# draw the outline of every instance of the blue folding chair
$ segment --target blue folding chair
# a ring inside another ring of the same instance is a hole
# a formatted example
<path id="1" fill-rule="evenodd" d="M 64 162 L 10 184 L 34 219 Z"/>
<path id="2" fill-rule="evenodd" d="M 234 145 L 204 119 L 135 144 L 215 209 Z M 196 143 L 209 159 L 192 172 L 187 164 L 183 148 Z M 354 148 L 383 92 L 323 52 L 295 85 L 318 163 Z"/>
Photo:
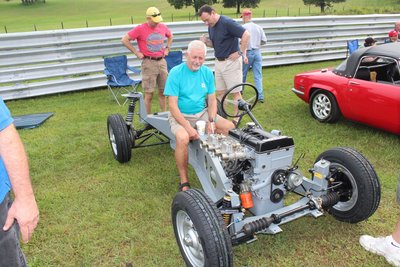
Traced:
<path id="1" fill-rule="evenodd" d="M 351 40 L 347 41 L 347 56 L 350 55 L 359 48 L 359 44 L 357 39 L 355 40 Z"/>
<path id="2" fill-rule="evenodd" d="M 128 66 L 127 61 L 127 57 L 128 56 L 124 55 L 119 56 L 104 58 L 104 63 L 105 67 L 104 72 L 107 77 L 107 84 L 108 88 L 112 94 L 118 105 L 122 105 L 118 99 L 118 96 L 123 94 L 121 93 L 126 93 L 135 92 L 142 81 L 141 79 L 130 79 L 127 73 L 127 69 L 138 75 L 141 72 L 138 69 Z M 128 98 L 127 98 L 124 103 L 125 104 Z"/>
<path id="3" fill-rule="evenodd" d="M 167 62 L 167 66 L 168 72 L 175 66 L 181 64 L 183 60 L 182 61 L 183 56 L 182 51 L 173 51 L 169 52 L 168 56 L 165 57 L 165 59 Z"/>

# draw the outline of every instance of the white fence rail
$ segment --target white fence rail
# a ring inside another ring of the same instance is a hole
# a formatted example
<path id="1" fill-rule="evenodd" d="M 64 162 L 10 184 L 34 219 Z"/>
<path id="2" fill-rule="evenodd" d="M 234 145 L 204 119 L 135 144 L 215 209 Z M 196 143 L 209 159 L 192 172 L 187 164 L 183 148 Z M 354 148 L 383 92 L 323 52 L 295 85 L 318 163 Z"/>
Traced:
<path id="1" fill-rule="evenodd" d="M 121 37 L 136 25 L 117 26 L 33 32 L 0 34 L 0 95 L 6 100 L 23 98 L 106 86 L 106 79 L 102 73 L 104 68 L 103 58 L 114 55 L 127 54 L 131 66 L 140 67 L 140 63 L 120 42 Z M 271 66 L 339 59 L 344 58 L 347 52 L 346 41 L 356 39 L 363 40 L 370 35 L 382 42 L 399 18 L 397 14 L 390 15 L 334 16 L 296 17 L 289 17 L 254 19 L 256 23 L 263 27 L 268 39 L 267 44 L 262 48 L 263 58 L 263 66 Z M 174 35 L 174 39 L 172 49 L 185 49 L 190 40 L 198 39 L 200 35 L 207 33 L 207 27 L 201 22 L 184 22 L 166 23 Z M 213 51 L 210 50 L 207 56 L 207 65 L 213 68 Z"/>

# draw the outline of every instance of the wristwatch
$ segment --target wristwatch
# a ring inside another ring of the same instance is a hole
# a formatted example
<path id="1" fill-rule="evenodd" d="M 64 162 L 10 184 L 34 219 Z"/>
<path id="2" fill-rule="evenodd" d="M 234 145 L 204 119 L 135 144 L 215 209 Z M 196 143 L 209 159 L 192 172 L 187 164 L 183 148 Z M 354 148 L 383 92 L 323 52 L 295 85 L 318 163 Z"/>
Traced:
<path id="1" fill-rule="evenodd" d="M 238 54 L 241 56 L 243 56 L 243 52 L 242 51 L 238 51 Z"/>
<path id="2" fill-rule="evenodd" d="M 209 122 L 211 123 L 215 123 L 217 120 L 217 116 L 213 117 L 215 118 L 209 118 Z"/>

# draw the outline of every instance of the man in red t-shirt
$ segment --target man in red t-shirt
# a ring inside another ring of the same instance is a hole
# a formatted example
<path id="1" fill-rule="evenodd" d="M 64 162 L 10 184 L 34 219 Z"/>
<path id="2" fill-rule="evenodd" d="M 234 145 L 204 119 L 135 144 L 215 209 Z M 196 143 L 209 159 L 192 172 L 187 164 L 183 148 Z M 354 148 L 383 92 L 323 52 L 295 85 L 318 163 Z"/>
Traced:
<path id="1" fill-rule="evenodd" d="M 145 92 L 145 103 L 147 113 L 151 113 L 151 103 L 154 90 L 157 84 L 158 90 L 158 95 L 161 111 L 166 111 L 166 100 L 163 94 L 168 73 L 167 68 L 167 64 L 164 58 L 169 53 L 169 49 L 172 43 L 173 36 L 171 32 L 165 24 L 160 23 L 162 20 L 161 14 L 158 9 L 154 7 L 149 7 L 146 12 L 146 16 L 147 22 L 139 25 L 123 36 L 121 41 L 138 59 L 142 60 L 142 86 Z M 134 40 L 136 40 L 138 45 L 138 50 L 130 43 Z M 164 46 L 165 39 L 167 39 L 167 44 Z"/>

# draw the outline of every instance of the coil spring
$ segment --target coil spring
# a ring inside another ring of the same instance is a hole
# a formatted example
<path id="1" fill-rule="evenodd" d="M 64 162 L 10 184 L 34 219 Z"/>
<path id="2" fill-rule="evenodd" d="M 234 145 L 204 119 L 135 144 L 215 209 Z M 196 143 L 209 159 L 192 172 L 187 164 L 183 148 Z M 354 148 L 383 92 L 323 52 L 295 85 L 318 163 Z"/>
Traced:
<path id="1" fill-rule="evenodd" d="M 228 226 L 230 224 L 231 218 L 231 214 L 225 213 L 223 215 L 223 219 L 226 226 Z"/>
<path id="2" fill-rule="evenodd" d="M 231 208 L 231 198 L 229 195 L 225 195 L 222 202 L 222 207 L 225 208 Z M 232 214 L 227 213 L 223 211 L 222 214 L 225 225 L 227 226 L 229 225 L 231 220 Z"/>
<path id="3" fill-rule="evenodd" d="M 129 102 L 128 112 L 126 117 L 126 121 L 129 125 L 130 124 L 133 122 L 133 118 L 134 114 L 135 104 L 134 99 L 131 99 L 130 104 Z"/>

